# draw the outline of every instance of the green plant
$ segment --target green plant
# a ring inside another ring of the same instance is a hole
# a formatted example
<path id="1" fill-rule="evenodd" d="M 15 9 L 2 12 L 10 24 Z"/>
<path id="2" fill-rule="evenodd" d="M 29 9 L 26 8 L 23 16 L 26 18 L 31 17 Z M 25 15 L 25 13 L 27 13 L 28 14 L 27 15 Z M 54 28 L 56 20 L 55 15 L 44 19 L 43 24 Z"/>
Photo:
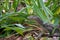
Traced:
<path id="1" fill-rule="evenodd" d="M 26 8 L 26 7 L 21 9 L 20 11 L 16 11 L 17 6 L 18 8 L 19 1 L 18 3 L 19 0 L 10 1 L 8 0 L 3 0 L 5 1 L 0 1 L 1 2 L 0 5 L 1 6 L 0 9 L 1 7 L 0 12 L 0 29 L 2 33 L 0 35 L 4 36 L 8 36 L 16 32 L 11 31 L 13 30 L 17 32 L 19 31 L 20 33 L 18 34 L 22 34 L 25 29 L 25 28 L 20 27 L 16 26 L 18 27 L 14 26 L 14 24 L 23 24 L 24 21 L 28 19 L 27 18 L 28 14 L 25 14 L 24 12 Z M 15 29 L 12 29 L 13 28 Z M 17 29 L 16 30 L 16 28 L 17 28 Z M 12 32 L 12 33 L 11 34 L 11 32 Z M 5 35 L 2 35 L 3 34 Z"/>
<path id="2" fill-rule="evenodd" d="M 60 20 L 59 16 L 60 12 L 60 8 L 59 5 L 60 7 L 59 3 L 60 1 L 58 0 L 59 1 L 55 0 L 48 0 L 48 2 L 44 3 L 43 0 L 32 0 L 28 1 L 30 0 L 25 0 L 26 4 L 27 7 L 30 7 L 32 8 L 34 14 L 38 16 L 38 17 L 44 21 L 44 23 L 53 24 L 53 26 L 55 26 L 59 25 L 60 21 L 58 20 Z M 30 8 L 28 8 L 26 8 L 28 9 Z"/>
<path id="3" fill-rule="evenodd" d="M 43 24 L 48 23 L 48 24 L 53 24 L 53 27 L 55 27 L 52 33 L 54 33 L 55 29 L 60 24 L 60 7 L 59 7 L 60 6 L 60 0 L 49 0 L 47 2 L 43 2 L 43 0 L 14 0 L 14 1 L 11 1 L 11 0 L 2 0 L 0 1 L 0 29 L 3 29 L 3 31 L 2 32 L 5 32 L 5 34 L 1 36 L 6 36 L 7 35 L 7 36 L 10 35 L 10 34 L 14 30 L 14 34 L 16 32 L 20 34 L 23 35 L 22 33 L 26 32 L 26 30 L 30 31 L 30 30 L 34 30 L 33 29 L 29 27 L 28 29 L 25 28 L 25 26 L 21 27 L 21 25 L 18 27 L 17 25 L 16 26 L 14 24 L 22 24 L 23 25 L 24 23 L 27 23 L 30 24 L 33 23 L 34 21 L 32 22 L 32 21 L 28 20 L 28 18 L 27 17 L 31 15 L 35 15 L 38 16 L 41 19 L 42 19 L 42 21 L 44 22 Z M 17 8 L 19 3 L 21 5 L 21 2 L 25 3 L 26 7 L 23 7 L 23 5 L 22 5 L 22 8 L 19 11 L 17 11 Z M 29 21 L 27 22 L 27 21 Z M 29 23 L 29 22 L 31 22 Z M 16 27 L 17 26 L 17 27 Z M 23 27 L 24 27 L 24 28 Z M 60 29 L 59 29 L 60 30 Z M 25 30 L 25 31 L 24 31 Z"/>

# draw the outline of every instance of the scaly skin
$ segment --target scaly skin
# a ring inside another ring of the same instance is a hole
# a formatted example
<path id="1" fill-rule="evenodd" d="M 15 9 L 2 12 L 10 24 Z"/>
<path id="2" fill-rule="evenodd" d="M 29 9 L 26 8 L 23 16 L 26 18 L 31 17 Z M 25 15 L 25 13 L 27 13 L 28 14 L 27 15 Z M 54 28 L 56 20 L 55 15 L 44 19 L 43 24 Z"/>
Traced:
<path id="1" fill-rule="evenodd" d="M 54 28 L 52 24 L 46 24 L 48 23 L 44 24 L 43 23 L 43 22 L 39 17 L 35 16 L 29 16 L 28 19 L 30 19 L 34 20 L 39 24 L 41 25 L 43 30 L 46 30 L 50 32 L 48 33 L 52 33 L 52 31 Z M 55 32 L 56 34 L 58 32 L 59 34 L 60 32 L 58 28 L 58 26 Z"/>

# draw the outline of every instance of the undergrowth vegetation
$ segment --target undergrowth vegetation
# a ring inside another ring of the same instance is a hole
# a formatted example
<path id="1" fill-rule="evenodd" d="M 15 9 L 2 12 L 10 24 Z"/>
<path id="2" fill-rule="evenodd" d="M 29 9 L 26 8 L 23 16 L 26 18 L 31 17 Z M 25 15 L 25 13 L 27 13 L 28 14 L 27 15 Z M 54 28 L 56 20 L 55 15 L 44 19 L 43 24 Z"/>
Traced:
<path id="1" fill-rule="evenodd" d="M 29 38 L 31 40 L 36 40 L 34 39 L 38 40 L 41 36 L 38 36 L 38 35 L 42 34 L 41 33 L 45 34 L 44 33 L 54 34 L 56 30 L 59 30 L 55 33 L 60 33 L 60 0 L 49 0 L 45 1 L 41 0 L 0 0 L 0 37 L 9 37 L 9 36 L 14 34 L 23 36 L 25 38 Z M 33 35 L 34 35 L 34 33 L 35 35 L 35 36 L 31 36 Z M 50 29 L 51 26 L 52 29 Z M 47 31 L 46 29 L 47 27 Z M 48 26 L 45 26 L 46 25 Z M 36 34 L 35 33 L 38 33 Z M 37 38 L 36 36 L 37 35 Z"/>

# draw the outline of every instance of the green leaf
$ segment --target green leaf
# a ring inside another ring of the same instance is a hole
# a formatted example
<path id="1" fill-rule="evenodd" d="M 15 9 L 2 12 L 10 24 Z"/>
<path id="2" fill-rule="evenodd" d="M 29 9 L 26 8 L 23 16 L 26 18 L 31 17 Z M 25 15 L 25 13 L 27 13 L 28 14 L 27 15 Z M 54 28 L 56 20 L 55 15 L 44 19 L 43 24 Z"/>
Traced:
<path id="1" fill-rule="evenodd" d="M 49 22 L 52 21 L 49 19 L 53 17 L 53 15 L 52 11 L 50 11 L 47 7 L 46 8 L 42 0 L 39 0 L 41 6 L 45 13 L 47 17 Z"/>
<path id="2" fill-rule="evenodd" d="M 11 16 L 17 13 L 20 14 L 25 8 L 21 9 L 20 11 L 16 12 L 14 12 L 6 13 L 0 20 L 1 21 L 5 19 L 9 16 Z"/>
<path id="3" fill-rule="evenodd" d="M 17 5 L 18 7 L 19 0 L 14 0 L 13 3 L 13 7 L 16 12 Z"/>
<path id="4" fill-rule="evenodd" d="M 23 33 L 25 29 L 18 27 L 6 27 L 5 30 L 13 30 L 17 32 L 19 34 L 23 35 Z"/>

